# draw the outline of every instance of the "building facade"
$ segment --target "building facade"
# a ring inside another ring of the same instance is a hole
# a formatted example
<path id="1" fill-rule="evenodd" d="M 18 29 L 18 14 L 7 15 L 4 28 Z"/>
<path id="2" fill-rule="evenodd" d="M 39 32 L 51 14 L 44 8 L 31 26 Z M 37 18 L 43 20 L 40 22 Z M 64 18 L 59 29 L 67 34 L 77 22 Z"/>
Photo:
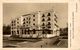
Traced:
<path id="1" fill-rule="evenodd" d="M 30 37 L 34 38 L 38 37 L 36 38 L 44 38 L 42 37 L 46 38 L 45 37 L 47 38 L 57 36 L 59 36 L 60 32 L 59 31 L 59 27 L 57 23 L 58 22 L 57 18 L 58 18 L 54 11 L 53 10 L 50 10 L 46 11 L 41 11 L 35 12 L 28 14 L 23 15 L 11 21 L 11 35 L 14 36 L 12 35 L 16 36 L 16 35 L 20 37 L 22 37 L 26 38 L 24 37 L 29 38 Z"/>
<path id="2" fill-rule="evenodd" d="M 13 19 L 11 22 L 11 35 L 19 35 L 20 33 L 21 21 L 21 17 L 20 17 Z"/>

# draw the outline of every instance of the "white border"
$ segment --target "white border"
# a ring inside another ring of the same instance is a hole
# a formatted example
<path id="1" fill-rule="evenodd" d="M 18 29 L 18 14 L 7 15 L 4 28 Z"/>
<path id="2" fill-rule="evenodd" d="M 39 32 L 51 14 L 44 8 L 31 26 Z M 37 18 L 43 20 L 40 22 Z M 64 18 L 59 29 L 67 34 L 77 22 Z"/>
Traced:
<path id="1" fill-rule="evenodd" d="M 12 50 L 16 49 L 23 50 L 42 50 L 40 49 L 45 50 L 43 49 L 50 50 L 48 49 L 53 50 L 53 49 L 56 50 L 61 50 L 59 49 L 63 50 L 61 49 L 70 50 L 75 50 L 80 49 L 79 45 L 80 47 L 79 43 L 80 45 L 79 41 L 80 43 L 79 39 L 80 41 L 80 36 L 79 38 L 80 34 L 79 32 L 80 30 L 77 30 L 77 28 L 79 28 L 79 22 L 77 22 L 75 21 L 79 21 L 80 19 L 79 18 L 80 14 L 79 16 L 79 10 L 76 14 L 75 9 L 75 2 L 78 2 L 76 3 L 80 4 L 80 1 L 74 0 L 76 1 L 73 0 L 33 0 L 35 1 L 31 0 L 0 0 L 0 49 L 3 50 Z M 3 43 L 2 42 L 2 34 L 3 30 L 2 32 L 3 20 L 3 6 L 2 8 L 3 4 L 4 3 L 68 3 L 68 28 L 69 26 L 68 32 L 69 30 L 68 35 L 68 39 L 69 37 L 68 42 L 68 46 L 70 47 L 66 48 L 2 48 Z M 75 22 L 74 23 L 75 23 L 74 26 L 74 30 L 75 28 L 74 33 L 77 33 L 75 34 L 74 35 L 74 40 L 73 37 L 73 26 L 72 19 L 73 21 L 72 16 L 73 18 L 72 13 L 73 12 L 74 12 L 74 16 L 75 20 L 74 18 Z M 80 7 L 78 7 L 78 11 L 79 9 Z M 78 17 L 75 17 L 76 15 Z M 76 26 L 77 23 L 78 25 Z M 71 29 L 71 33 L 70 31 Z M 70 37 L 70 35 L 71 35 L 71 36 Z M 75 35 L 76 35 L 76 36 L 75 37 Z M 70 41 L 70 39 L 71 39 L 71 40 Z M 78 42 L 78 43 L 77 44 L 77 42 Z M 70 46 L 70 44 L 71 44 L 71 45 Z"/>

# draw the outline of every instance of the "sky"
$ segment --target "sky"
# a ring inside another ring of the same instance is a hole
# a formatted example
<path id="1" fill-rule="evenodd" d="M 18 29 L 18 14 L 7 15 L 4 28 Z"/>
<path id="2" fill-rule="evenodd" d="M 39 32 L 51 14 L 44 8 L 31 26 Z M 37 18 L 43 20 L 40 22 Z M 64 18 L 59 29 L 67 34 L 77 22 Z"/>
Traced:
<path id="1" fill-rule="evenodd" d="M 22 15 L 27 14 L 32 12 L 41 11 L 49 10 L 53 9 L 56 13 L 56 14 L 58 17 L 58 22 L 59 20 L 58 24 L 60 28 L 63 28 L 67 26 L 68 18 L 68 4 L 66 3 L 4 3 L 3 6 L 3 24 L 8 25 L 9 25 L 11 20 Z"/>

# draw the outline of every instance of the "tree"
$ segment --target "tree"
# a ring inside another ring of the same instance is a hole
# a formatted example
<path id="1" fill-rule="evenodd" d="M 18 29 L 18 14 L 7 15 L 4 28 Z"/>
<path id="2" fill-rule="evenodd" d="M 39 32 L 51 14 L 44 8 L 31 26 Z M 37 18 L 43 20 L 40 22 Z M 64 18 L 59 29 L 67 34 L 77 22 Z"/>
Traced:
<path id="1" fill-rule="evenodd" d="M 11 29 L 10 25 L 5 26 L 7 25 L 3 25 L 3 35 L 6 34 L 10 34 L 10 27 Z"/>
<path id="2" fill-rule="evenodd" d="M 60 35 L 63 36 L 68 36 L 68 27 L 64 28 L 60 28 Z"/>

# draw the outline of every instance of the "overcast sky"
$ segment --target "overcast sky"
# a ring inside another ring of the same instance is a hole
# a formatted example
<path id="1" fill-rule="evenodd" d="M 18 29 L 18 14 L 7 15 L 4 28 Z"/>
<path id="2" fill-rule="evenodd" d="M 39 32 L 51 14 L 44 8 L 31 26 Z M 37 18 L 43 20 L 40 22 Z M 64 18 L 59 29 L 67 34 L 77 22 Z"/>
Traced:
<path id="1" fill-rule="evenodd" d="M 54 10 L 56 13 L 58 17 L 58 21 L 60 21 L 58 23 L 61 28 L 63 28 L 67 26 L 68 18 L 68 7 L 67 3 L 4 3 L 3 6 L 3 24 L 7 24 L 6 25 L 10 24 L 11 19 L 15 19 L 13 18 L 20 16 L 24 14 L 27 14 L 31 12 L 39 11 L 43 11 L 47 10 L 54 9 Z"/>

